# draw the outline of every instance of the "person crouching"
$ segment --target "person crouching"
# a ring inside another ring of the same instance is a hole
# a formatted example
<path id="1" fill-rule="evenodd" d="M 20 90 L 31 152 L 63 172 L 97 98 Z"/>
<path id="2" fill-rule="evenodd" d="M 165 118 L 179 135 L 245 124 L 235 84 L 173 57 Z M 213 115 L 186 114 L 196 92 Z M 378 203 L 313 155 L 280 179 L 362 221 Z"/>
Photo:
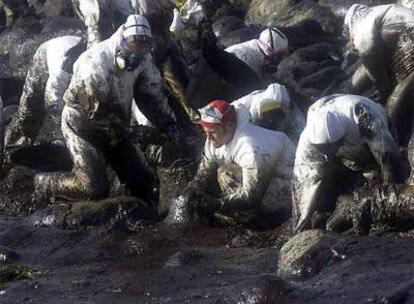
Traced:
<path id="1" fill-rule="evenodd" d="M 199 110 L 201 116 L 200 123 L 207 137 L 202 158 L 195 176 L 184 192 L 190 215 L 195 220 L 206 219 L 210 222 L 217 220 L 222 223 L 231 224 L 244 224 L 251 227 L 260 228 L 265 228 L 278 225 L 289 217 L 291 208 L 291 180 L 294 158 L 294 145 L 284 133 L 262 128 L 249 123 L 249 114 L 246 108 L 240 107 L 236 110 L 233 105 L 221 100 L 216 100 Z"/>

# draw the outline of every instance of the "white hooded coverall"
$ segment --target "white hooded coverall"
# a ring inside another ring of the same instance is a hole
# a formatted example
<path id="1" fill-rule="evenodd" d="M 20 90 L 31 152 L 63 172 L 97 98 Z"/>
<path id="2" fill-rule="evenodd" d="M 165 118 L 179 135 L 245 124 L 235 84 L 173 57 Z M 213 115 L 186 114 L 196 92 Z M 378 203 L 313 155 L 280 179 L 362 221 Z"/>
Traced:
<path id="1" fill-rule="evenodd" d="M 400 142 L 403 146 L 411 135 L 411 130 L 413 126 L 411 122 L 413 109 L 412 102 L 414 95 L 414 10 L 395 4 L 368 7 L 360 4 L 353 4 L 345 16 L 345 25 L 348 29 L 350 38 L 354 48 L 360 56 L 363 65 L 360 69 L 365 69 L 366 73 L 355 73 L 352 84 L 354 88 L 358 88 L 362 75 L 367 74 L 367 78 L 373 82 L 380 93 L 381 102 L 386 103 L 386 109 L 397 130 Z"/>
<path id="2" fill-rule="evenodd" d="M 41 174 L 35 177 L 35 184 L 42 186 L 48 197 L 58 197 L 72 200 L 101 198 L 106 196 L 110 188 L 106 174 L 105 160 L 109 160 L 121 181 L 129 188 L 132 194 L 147 200 L 152 187 L 152 180 L 151 175 L 145 166 L 139 151 L 129 142 L 125 131 L 129 124 L 130 112 L 135 82 L 135 89 L 150 97 L 154 103 L 160 102 L 167 106 L 167 98 L 164 93 L 162 80 L 159 71 L 155 65 L 150 54 L 145 55 L 138 67 L 133 71 L 119 70 L 115 63 L 115 51 L 121 40 L 121 26 L 110 38 L 95 45 L 83 53 L 74 64 L 74 73 L 69 86 L 64 95 L 65 106 L 62 113 L 62 132 L 67 146 L 71 154 L 74 164 L 72 172 L 65 173 Z"/>
<path id="3" fill-rule="evenodd" d="M 72 0 L 73 6 L 77 15 L 84 23 L 87 28 L 88 38 L 88 48 L 101 41 L 110 37 L 120 25 L 124 23 L 129 15 L 134 14 L 138 14 L 148 16 L 152 14 L 157 14 L 163 8 L 163 1 L 174 2 L 173 0 L 164 0 L 160 1 L 148 0 Z M 152 24 L 152 28 L 156 25 Z"/>
<path id="4" fill-rule="evenodd" d="M 227 144 L 216 149 L 209 140 L 206 141 L 203 156 L 196 175 L 190 187 L 199 191 L 204 191 L 208 180 L 215 177 L 220 167 L 231 165 L 241 168 L 241 176 L 235 176 L 229 184 L 219 184 L 224 194 L 224 200 L 227 211 L 235 212 L 253 210 L 268 213 L 290 210 L 291 206 L 290 192 L 292 168 L 294 159 L 294 146 L 287 136 L 283 133 L 262 128 L 249 123 L 247 109 L 237 111 L 237 126 L 232 140 Z M 227 179 L 218 177 L 219 183 Z M 226 172 L 231 175 L 235 172 Z"/>
<path id="5" fill-rule="evenodd" d="M 309 109 L 305 128 L 301 134 L 297 149 L 293 174 L 294 216 L 299 219 L 296 229 L 302 231 L 313 212 L 317 210 L 318 197 L 322 197 L 320 190 L 324 180 L 327 168 L 335 157 L 339 158 L 345 165 L 354 169 L 360 169 L 368 165 L 372 160 L 372 155 L 381 168 L 386 180 L 391 176 L 387 176 L 388 170 L 392 170 L 390 159 L 398 154 L 398 149 L 389 131 L 386 116 L 382 106 L 365 97 L 354 95 L 332 95 L 323 98 L 314 103 Z M 317 149 L 317 145 L 325 147 L 322 153 L 321 148 Z"/>
<path id="6" fill-rule="evenodd" d="M 270 56 L 274 53 L 280 51 L 287 51 L 288 47 L 288 42 L 286 36 L 278 30 L 274 28 L 263 30 L 258 39 L 254 39 L 239 43 L 226 48 L 225 51 L 232 54 L 249 66 L 259 77 L 263 76 L 263 67 L 268 56 Z M 270 36 L 270 32 L 272 33 Z"/>
<path id="7" fill-rule="evenodd" d="M 414 11 L 402 6 L 393 4 L 387 5 L 381 5 L 373 7 L 369 7 L 359 4 L 353 4 L 345 16 L 345 25 L 349 31 L 350 39 L 354 48 L 358 53 L 361 58 L 362 62 L 367 69 L 370 77 L 373 82 L 382 81 L 380 71 L 391 73 L 390 67 L 397 45 L 400 35 L 410 33 L 412 34 L 414 29 Z M 381 83 L 378 83 L 380 88 Z"/>
<path id="8" fill-rule="evenodd" d="M 259 125 L 261 117 L 261 106 L 265 103 L 276 103 L 280 109 L 284 112 L 285 118 L 281 121 L 274 122 L 276 128 L 273 130 L 284 132 L 286 133 L 293 143 L 297 144 L 300 135 L 305 125 L 305 120 L 302 114 L 294 102 L 290 98 L 289 94 L 285 86 L 276 83 L 272 83 L 264 90 L 257 90 L 232 102 L 236 109 L 241 105 L 249 110 L 250 120 L 253 124 Z"/>
<path id="9" fill-rule="evenodd" d="M 20 99 L 19 109 L 9 126 L 6 132 L 6 147 L 25 145 L 33 143 L 41 128 L 43 123 L 43 119 L 46 112 L 54 111 L 59 117 L 64 105 L 63 98 L 64 93 L 68 86 L 72 75 L 62 69 L 62 65 L 67 56 L 66 52 L 71 48 L 79 43 L 81 38 L 77 36 L 61 36 L 63 37 L 54 38 L 41 44 L 33 57 L 32 62 L 26 77 L 22 95 Z"/>

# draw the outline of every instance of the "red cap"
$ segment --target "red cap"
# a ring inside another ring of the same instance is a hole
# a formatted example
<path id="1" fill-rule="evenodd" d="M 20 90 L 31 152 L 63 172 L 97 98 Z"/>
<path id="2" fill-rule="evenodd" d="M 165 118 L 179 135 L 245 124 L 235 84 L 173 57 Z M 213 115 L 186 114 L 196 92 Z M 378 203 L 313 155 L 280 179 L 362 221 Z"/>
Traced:
<path id="1" fill-rule="evenodd" d="M 201 115 L 200 124 L 207 128 L 212 128 L 221 125 L 223 125 L 231 121 L 234 121 L 236 117 L 236 112 L 234 106 L 225 101 L 221 100 L 214 100 L 204 107 L 198 110 Z"/>

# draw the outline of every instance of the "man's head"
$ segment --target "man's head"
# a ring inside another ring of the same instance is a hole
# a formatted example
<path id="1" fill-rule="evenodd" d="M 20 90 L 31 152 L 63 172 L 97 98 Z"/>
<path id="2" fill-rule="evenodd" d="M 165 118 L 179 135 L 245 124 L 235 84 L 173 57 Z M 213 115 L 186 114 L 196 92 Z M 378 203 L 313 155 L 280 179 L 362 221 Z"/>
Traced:
<path id="1" fill-rule="evenodd" d="M 258 123 L 261 127 L 273 130 L 282 131 L 282 127 L 287 114 L 289 110 L 289 96 L 286 88 L 282 85 L 275 83 L 269 85 L 262 93 L 254 95 L 252 102 L 256 110 L 256 114 Z"/>
<path id="2" fill-rule="evenodd" d="M 122 26 L 121 39 L 116 51 L 116 63 L 121 70 L 126 70 L 131 71 L 137 68 L 142 59 L 148 54 L 151 48 L 151 40 L 152 36 L 151 29 L 146 17 L 139 15 L 130 15 L 124 25 Z"/>
<path id="3" fill-rule="evenodd" d="M 225 101 L 220 100 L 216 100 L 211 102 L 206 106 L 200 109 L 199 110 L 201 116 L 200 123 L 206 133 L 207 139 L 211 141 L 214 147 L 217 148 L 229 143 L 232 139 L 236 128 L 236 113 L 235 109 L 232 105 Z"/>
<path id="4" fill-rule="evenodd" d="M 288 49 L 288 40 L 286 36 L 278 29 L 274 27 L 270 27 L 261 32 L 258 40 L 260 51 L 265 55 L 265 59 L 264 68 L 266 69 L 267 66 L 277 66 L 282 59 L 287 56 L 289 52 Z"/>

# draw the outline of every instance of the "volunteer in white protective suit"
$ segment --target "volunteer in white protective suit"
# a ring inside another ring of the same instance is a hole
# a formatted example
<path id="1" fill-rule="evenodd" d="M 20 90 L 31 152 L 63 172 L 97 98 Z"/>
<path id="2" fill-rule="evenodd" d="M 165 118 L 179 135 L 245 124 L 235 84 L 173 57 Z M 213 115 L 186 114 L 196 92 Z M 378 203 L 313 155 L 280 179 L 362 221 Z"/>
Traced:
<path id="1" fill-rule="evenodd" d="M 128 127 L 134 87 L 145 95 L 150 96 L 154 103 L 166 104 L 167 100 L 163 90 L 162 78 L 150 55 L 151 30 L 146 18 L 140 15 L 131 15 L 124 24 L 108 39 L 97 44 L 83 53 L 75 63 L 73 77 L 64 95 L 65 106 L 62 113 L 62 131 L 66 145 L 70 151 L 74 164 L 72 172 L 46 173 L 36 175 L 34 182 L 35 188 L 34 197 L 40 199 L 61 198 L 71 200 L 98 199 L 107 196 L 109 189 L 109 183 L 106 174 L 106 160 L 110 163 L 121 181 L 133 195 L 148 201 L 152 186 L 152 176 L 144 164 L 141 154 L 130 142 L 126 131 Z"/>
<path id="2" fill-rule="evenodd" d="M 183 73 L 176 73 L 178 79 L 188 98 L 191 98 L 193 104 L 205 105 L 208 100 L 200 96 L 199 92 L 209 88 L 206 98 L 210 96 L 214 98 L 230 98 L 229 96 L 239 97 L 247 94 L 255 90 L 263 88 L 262 82 L 258 75 L 244 62 L 232 54 L 226 52 L 217 46 L 217 39 L 212 28 L 211 21 L 211 17 L 221 3 L 216 1 L 210 1 L 188 0 L 183 6 L 180 11 L 174 8 L 174 18 L 169 30 L 174 34 L 180 48 L 183 60 L 185 63 L 185 68 Z M 181 56 L 173 56 L 177 59 Z M 197 116 L 192 113 L 192 117 Z"/>
<path id="3" fill-rule="evenodd" d="M 202 4 L 197 0 L 188 0 L 181 8 L 179 12 L 176 7 L 173 11 L 173 20 L 169 29 L 175 39 L 172 39 L 174 47 L 170 49 L 171 71 L 166 79 L 175 94 L 179 99 L 183 107 L 192 121 L 195 122 L 199 120 L 199 114 L 191 105 L 187 99 L 192 93 L 198 95 L 200 83 L 206 76 L 205 74 L 210 72 L 207 64 L 203 56 L 202 25 L 207 25 L 207 17 Z M 214 45 L 216 39 L 214 35 L 210 35 Z"/>
<path id="4" fill-rule="evenodd" d="M 147 2 L 142 0 L 71 0 L 75 11 L 79 18 L 84 22 L 87 29 L 88 41 L 88 47 L 90 47 L 97 43 L 110 37 L 117 28 L 126 21 L 126 18 L 131 14 L 146 14 Z"/>
<path id="5" fill-rule="evenodd" d="M 64 93 L 68 86 L 72 75 L 69 71 L 65 71 L 63 65 L 68 56 L 67 51 L 80 43 L 81 38 L 76 36 L 64 36 L 62 37 L 54 38 L 40 45 L 33 58 L 25 80 L 18 111 L 7 128 L 5 136 L 5 145 L 6 151 L 15 147 L 25 146 L 33 144 L 42 126 L 46 114 L 51 115 L 58 120 L 64 105 L 63 98 Z M 60 123 L 57 122 L 56 127 L 60 127 Z"/>
<path id="6" fill-rule="evenodd" d="M 367 83 L 373 82 L 380 94 L 381 103 L 386 103 L 386 109 L 397 128 L 400 141 L 404 143 L 411 136 L 412 102 L 414 95 L 414 11 L 401 5 L 394 4 L 369 7 L 359 4 L 355 4 L 350 7 L 345 17 L 345 28 L 348 32 L 351 45 L 361 58 L 362 66 L 354 75 L 352 81 L 352 93 L 362 93 Z"/>
<path id="7" fill-rule="evenodd" d="M 289 94 L 285 86 L 276 83 L 272 83 L 264 90 L 258 90 L 232 102 L 237 110 L 241 105 L 250 111 L 250 121 L 255 125 L 272 130 L 286 133 L 293 143 L 297 144 L 300 135 L 305 125 L 305 120 L 302 114 L 294 102 L 290 98 Z"/>
<path id="8" fill-rule="evenodd" d="M 173 12 L 174 16 L 173 21 L 170 27 L 170 31 L 175 35 L 176 39 L 180 41 L 182 47 L 185 53 L 187 63 L 191 65 L 199 58 L 202 56 L 201 49 L 201 45 L 199 39 L 199 27 L 203 20 L 205 20 L 206 16 L 202 6 L 198 0 L 188 0 L 183 6 L 179 12 L 176 8 Z"/>
<path id="9" fill-rule="evenodd" d="M 287 37 L 278 29 L 274 27 L 272 27 L 262 31 L 258 39 L 254 39 L 233 45 L 225 49 L 225 51 L 232 54 L 245 63 L 259 76 L 262 77 L 266 72 L 274 73 L 281 60 L 289 54 L 288 43 Z"/>
<path id="10" fill-rule="evenodd" d="M 174 16 L 173 21 L 170 27 L 170 30 L 173 34 L 180 48 L 185 66 L 186 68 L 180 80 L 182 84 L 183 89 L 186 89 L 189 83 L 193 80 L 197 78 L 203 77 L 202 73 L 205 65 L 206 64 L 202 53 L 202 43 L 200 35 L 201 30 L 200 29 L 202 23 L 206 21 L 206 15 L 202 6 L 198 0 L 188 0 L 183 6 L 180 11 L 174 8 Z"/>
<path id="11" fill-rule="evenodd" d="M 216 100 L 199 110 L 201 115 L 200 122 L 207 136 L 203 155 L 196 175 L 185 191 L 184 196 L 190 206 L 190 214 L 203 218 L 212 218 L 213 214 L 217 216 L 223 215 L 237 222 L 262 227 L 266 224 L 262 221 L 267 217 L 270 225 L 283 222 L 290 214 L 291 206 L 291 196 L 290 192 L 292 168 L 294 157 L 294 145 L 284 133 L 269 130 L 250 124 L 247 111 L 236 111 L 233 106 L 223 100 Z M 221 191 L 213 186 L 218 181 Z"/>
<path id="12" fill-rule="evenodd" d="M 301 135 L 297 148 L 293 174 L 294 220 L 297 220 L 295 231 L 301 231 L 307 228 L 313 213 L 320 209 L 321 200 L 333 189 L 326 189 L 325 184 L 339 172 L 331 168 L 336 165 L 338 160 L 348 167 L 354 170 L 364 170 L 376 163 L 381 171 L 383 181 L 387 183 L 392 182 L 399 170 L 395 170 L 399 163 L 400 157 L 398 148 L 389 131 L 386 116 L 382 106 L 365 97 L 354 95 L 332 95 L 323 98 L 314 103 L 309 109 L 305 128 Z"/>

